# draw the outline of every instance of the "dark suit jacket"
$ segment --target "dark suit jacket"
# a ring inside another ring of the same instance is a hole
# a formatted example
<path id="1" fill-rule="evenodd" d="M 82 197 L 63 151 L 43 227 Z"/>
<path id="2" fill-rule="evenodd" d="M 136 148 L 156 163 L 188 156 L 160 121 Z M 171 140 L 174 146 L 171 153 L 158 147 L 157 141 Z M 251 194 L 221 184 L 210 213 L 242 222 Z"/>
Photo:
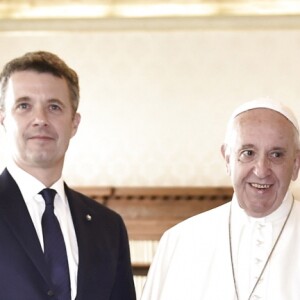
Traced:
<path id="1" fill-rule="evenodd" d="M 77 292 L 76 300 L 135 300 L 135 294 L 129 252 L 127 233 L 123 221 L 119 215 L 89 198 L 65 186 L 76 233 L 79 252 L 79 258 Z M 0 176 L 0 300 L 56 300 L 55 296 L 51 296 L 52 285 L 47 271 L 41 246 L 30 216 L 17 184 L 6 169 Z M 90 221 L 86 218 L 87 214 L 93 217 Z"/>

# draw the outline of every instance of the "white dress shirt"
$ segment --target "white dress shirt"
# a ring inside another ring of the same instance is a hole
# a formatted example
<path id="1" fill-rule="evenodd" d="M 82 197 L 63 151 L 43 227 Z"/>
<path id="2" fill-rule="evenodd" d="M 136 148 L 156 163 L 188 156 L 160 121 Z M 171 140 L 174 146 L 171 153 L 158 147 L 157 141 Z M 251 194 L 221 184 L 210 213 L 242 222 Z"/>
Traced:
<path id="1" fill-rule="evenodd" d="M 78 254 L 78 248 L 76 236 L 71 214 L 64 188 L 64 183 L 62 177 L 49 188 L 55 189 L 57 193 L 54 202 L 54 212 L 60 224 L 66 247 L 69 268 L 71 289 L 71 298 L 75 300 L 77 289 Z M 45 202 L 43 197 L 38 193 L 46 187 L 34 177 L 18 167 L 15 163 L 10 162 L 7 167 L 8 170 L 18 185 L 24 200 L 26 204 L 42 248 L 44 250 L 43 238 L 41 221 L 43 213 L 45 209 Z"/>

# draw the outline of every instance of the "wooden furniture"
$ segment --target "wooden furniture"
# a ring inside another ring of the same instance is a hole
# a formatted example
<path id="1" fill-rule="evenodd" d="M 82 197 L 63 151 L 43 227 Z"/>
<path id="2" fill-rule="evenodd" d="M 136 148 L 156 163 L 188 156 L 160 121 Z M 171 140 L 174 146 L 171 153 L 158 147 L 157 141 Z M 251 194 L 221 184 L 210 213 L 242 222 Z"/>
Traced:
<path id="1" fill-rule="evenodd" d="M 123 218 L 127 228 L 130 240 L 139 241 L 158 241 L 165 230 L 190 217 L 223 204 L 231 200 L 233 192 L 232 187 L 75 187 L 75 189 L 119 213 Z M 142 263 L 133 263 L 134 275 L 146 275 L 149 267 L 149 263 Z"/>

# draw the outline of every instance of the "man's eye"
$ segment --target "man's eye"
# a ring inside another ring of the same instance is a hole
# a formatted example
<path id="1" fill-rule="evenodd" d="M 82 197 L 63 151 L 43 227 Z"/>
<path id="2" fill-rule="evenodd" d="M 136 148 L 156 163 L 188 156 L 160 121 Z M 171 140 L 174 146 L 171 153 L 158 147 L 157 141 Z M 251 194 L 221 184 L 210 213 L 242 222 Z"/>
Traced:
<path id="1" fill-rule="evenodd" d="M 253 159 L 255 154 L 253 150 L 245 150 L 241 152 L 239 156 L 239 160 L 242 162 L 248 162 L 252 160 Z"/>
<path id="2" fill-rule="evenodd" d="M 27 103 L 21 103 L 16 107 L 22 110 L 27 109 L 29 106 L 29 104 Z"/>
<path id="3" fill-rule="evenodd" d="M 55 104 L 51 104 L 50 106 L 50 110 L 55 111 L 60 111 L 61 109 L 61 107 L 60 106 Z"/>
<path id="4" fill-rule="evenodd" d="M 282 158 L 283 157 L 283 153 L 281 152 L 273 152 L 269 155 L 271 155 L 271 158 L 277 158 L 275 159 Z"/>
<path id="5" fill-rule="evenodd" d="M 242 152 L 242 156 L 249 157 L 253 156 L 254 152 L 251 150 L 246 150 Z"/>

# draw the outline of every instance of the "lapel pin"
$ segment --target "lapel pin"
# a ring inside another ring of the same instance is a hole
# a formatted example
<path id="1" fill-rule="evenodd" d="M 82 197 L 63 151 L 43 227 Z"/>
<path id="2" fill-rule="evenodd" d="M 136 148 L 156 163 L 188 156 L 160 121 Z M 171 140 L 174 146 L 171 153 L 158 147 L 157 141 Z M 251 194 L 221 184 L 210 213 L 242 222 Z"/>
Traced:
<path id="1" fill-rule="evenodd" d="M 86 220 L 89 221 L 93 220 L 92 219 L 91 215 L 89 214 L 86 215 Z"/>

